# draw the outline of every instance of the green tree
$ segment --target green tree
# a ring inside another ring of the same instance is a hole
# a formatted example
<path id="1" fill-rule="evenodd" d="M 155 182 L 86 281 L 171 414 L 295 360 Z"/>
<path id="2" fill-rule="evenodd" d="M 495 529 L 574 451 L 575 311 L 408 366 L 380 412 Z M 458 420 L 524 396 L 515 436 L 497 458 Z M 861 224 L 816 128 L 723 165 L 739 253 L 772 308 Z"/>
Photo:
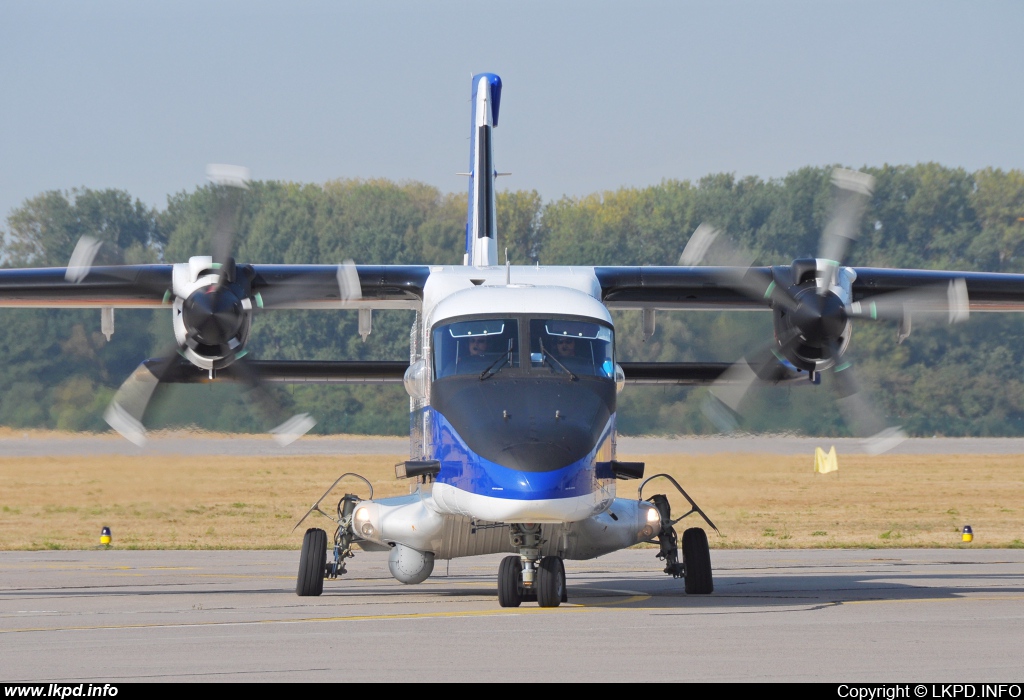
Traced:
<path id="1" fill-rule="evenodd" d="M 138 200 L 133 201 L 127 191 L 76 189 L 69 192 L 49 191 L 28 200 L 10 214 L 0 250 L 0 257 L 7 266 L 21 267 L 66 265 L 79 239 L 86 234 L 107 244 L 110 249 L 121 252 L 128 263 L 154 260 L 164 240 L 156 224 L 156 213 Z"/>
<path id="2" fill-rule="evenodd" d="M 975 255 L 978 263 L 986 269 L 1002 271 L 1018 271 L 1024 268 L 1020 259 L 1024 237 L 1024 172 L 1017 170 L 1006 172 L 998 169 L 986 168 L 974 174 L 975 187 L 972 200 L 981 228 L 980 234 L 971 242 L 969 251 Z"/>
<path id="3" fill-rule="evenodd" d="M 542 245 L 541 234 L 541 226 L 543 202 L 536 190 L 530 191 L 506 191 L 497 193 L 496 202 L 497 226 L 500 246 L 508 249 L 511 262 L 515 264 L 528 264 L 536 262 L 539 251 Z"/>

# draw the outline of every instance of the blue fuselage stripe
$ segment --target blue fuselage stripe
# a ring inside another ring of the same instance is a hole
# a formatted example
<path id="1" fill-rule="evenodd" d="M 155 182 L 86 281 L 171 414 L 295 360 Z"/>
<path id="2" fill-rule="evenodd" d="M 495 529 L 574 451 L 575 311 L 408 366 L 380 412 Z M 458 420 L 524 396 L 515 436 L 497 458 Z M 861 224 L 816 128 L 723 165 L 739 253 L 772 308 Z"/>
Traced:
<path id="1" fill-rule="evenodd" d="M 611 416 L 599 439 L 587 456 L 559 469 L 541 472 L 523 471 L 506 467 L 484 458 L 474 452 L 446 418 L 434 409 L 428 407 L 431 428 L 429 458 L 440 460 L 441 468 L 436 480 L 474 494 L 506 499 L 529 500 L 568 498 L 584 496 L 602 488 L 607 480 L 596 478 L 596 464 L 601 450 L 611 438 L 614 429 L 615 415 Z"/>

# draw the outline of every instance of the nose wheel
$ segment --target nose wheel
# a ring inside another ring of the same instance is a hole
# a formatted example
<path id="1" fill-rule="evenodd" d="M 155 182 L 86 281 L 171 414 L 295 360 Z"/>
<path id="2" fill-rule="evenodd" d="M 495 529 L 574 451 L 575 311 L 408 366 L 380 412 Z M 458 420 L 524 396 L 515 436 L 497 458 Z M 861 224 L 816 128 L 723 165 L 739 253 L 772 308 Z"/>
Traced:
<path id="1" fill-rule="evenodd" d="M 519 556 L 512 555 L 504 557 L 499 565 L 498 580 L 498 598 L 500 607 L 519 607 L 523 601 L 522 570 L 522 564 Z"/>
<path id="2" fill-rule="evenodd" d="M 535 585 L 537 602 L 539 607 L 556 607 L 566 600 L 565 575 L 564 565 L 562 559 L 556 556 L 546 556 L 539 561 Z"/>
<path id="3" fill-rule="evenodd" d="M 536 601 L 540 607 L 556 607 L 567 600 L 564 565 L 560 556 L 541 556 L 541 548 L 544 543 L 541 525 L 536 523 L 519 523 L 510 525 L 509 533 L 511 546 L 520 553 L 504 558 L 499 566 L 498 583 L 499 604 L 503 607 L 517 607 L 523 602 Z"/>
<path id="4" fill-rule="evenodd" d="M 524 583 L 522 556 L 511 555 L 504 558 L 499 565 L 498 578 L 498 598 L 500 607 L 518 607 L 524 602 L 536 601 L 539 607 L 556 607 L 567 600 L 567 593 L 564 564 L 559 556 L 547 556 L 539 559 L 534 566 L 535 574 L 531 586 Z"/>

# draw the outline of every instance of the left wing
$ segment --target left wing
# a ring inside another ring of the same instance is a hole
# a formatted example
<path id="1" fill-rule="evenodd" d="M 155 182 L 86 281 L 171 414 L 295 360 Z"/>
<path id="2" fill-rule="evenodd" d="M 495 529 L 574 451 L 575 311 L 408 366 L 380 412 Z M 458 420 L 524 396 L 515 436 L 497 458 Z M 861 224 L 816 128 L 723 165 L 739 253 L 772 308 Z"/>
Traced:
<path id="1" fill-rule="evenodd" d="M 167 305 L 175 296 L 184 295 L 190 284 L 218 266 L 206 259 L 208 268 L 191 263 L 102 266 L 90 268 L 79 277 L 75 267 L 0 270 L 0 307 L 87 308 L 157 308 Z M 248 293 L 266 308 L 313 309 L 366 308 L 419 308 L 429 270 L 428 266 L 370 265 L 236 265 L 236 276 L 248 280 Z M 358 280 L 358 293 L 347 293 L 340 281 L 350 269 Z"/>

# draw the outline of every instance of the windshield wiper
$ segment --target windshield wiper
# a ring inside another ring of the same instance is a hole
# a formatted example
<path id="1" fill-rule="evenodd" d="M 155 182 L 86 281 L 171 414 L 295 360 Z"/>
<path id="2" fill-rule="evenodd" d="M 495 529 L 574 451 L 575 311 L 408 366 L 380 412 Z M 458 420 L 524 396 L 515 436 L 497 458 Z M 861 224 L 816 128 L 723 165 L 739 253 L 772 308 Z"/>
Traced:
<path id="1" fill-rule="evenodd" d="M 503 369 L 505 365 L 511 364 L 511 358 L 513 350 L 511 341 L 510 341 L 508 351 L 497 359 L 480 374 L 480 380 L 482 381 L 487 379 L 496 374 Z"/>
<path id="2" fill-rule="evenodd" d="M 569 375 L 571 381 L 577 381 L 578 377 L 555 357 L 548 354 L 544 346 L 542 338 L 540 338 L 539 341 L 543 359 L 554 369 L 556 368 L 550 363 L 554 362 L 555 364 Z"/>

